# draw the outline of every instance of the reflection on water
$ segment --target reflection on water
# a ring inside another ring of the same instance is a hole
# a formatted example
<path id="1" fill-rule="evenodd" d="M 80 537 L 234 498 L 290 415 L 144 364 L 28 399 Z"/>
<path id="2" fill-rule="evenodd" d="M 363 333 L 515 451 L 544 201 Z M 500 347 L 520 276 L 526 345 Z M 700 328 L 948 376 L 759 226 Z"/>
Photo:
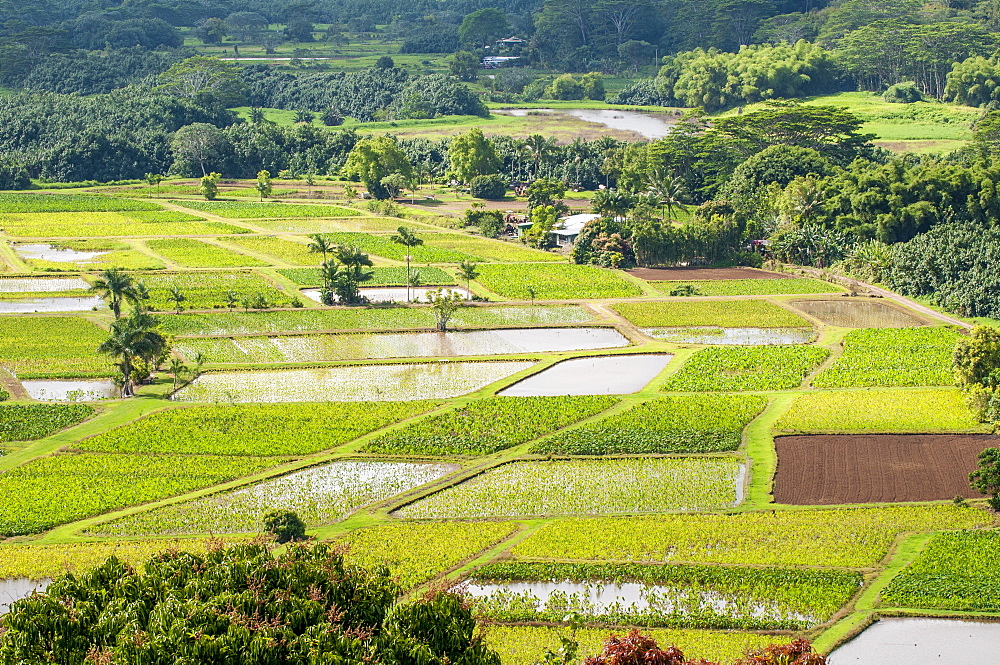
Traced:
<path id="1" fill-rule="evenodd" d="M 70 262 L 77 263 L 88 262 L 98 257 L 109 253 L 109 251 L 81 251 L 65 248 L 57 248 L 50 244 L 19 244 L 14 246 L 15 252 L 23 258 L 59 262 Z"/>
<path id="2" fill-rule="evenodd" d="M 36 298 L 9 300 L 0 300 L 0 313 L 66 312 L 79 311 L 89 311 L 103 306 L 104 302 L 98 295 L 88 297 L 66 297 Z"/>
<path id="3" fill-rule="evenodd" d="M 925 325 L 925 321 L 917 316 L 880 301 L 874 300 L 861 300 L 842 299 L 838 300 L 809 300 L 791 301 L 791 305 L 798 310 L 814 317 L 828 325 L 852 328 L 899 328 L 920 326 Z"/>
<path id="4" fill-rule="evenodd" d="M 928 663 L 940 663 L 944 665 L 995 665 L 1000 659 L 1000 623 L 918 618 L 885 618 L 874 624 L 830 654 L 828 661 L 830 665 L 912 665 Z"/>
<path id="5" fill-rule="evenodd" d="M 640 390 L 665 368 L 672 358 L 670 354 L 647 354 L 597 357 L 566 360 L 527 378 L 498 393 L 503 396 L 550 396 L 573 395 L 628 394 Z"/>
<path id="6" fill-rule="evenodd" d="M 407 302 L 407 291 L 406 287 L 359 288 L 359 294 L 370 302 Z M 429 292 L 436 290 L 440 287 L 411 287 L 409 291 L 410 301 L 427 302 Z M 443 294 L 458 293 L 467 299 L 471 297 L 471 293 L 464 288 L 453 286 L 443 288 Z M 320 289 L 303 289 L 301 293 L 315 302 L 322 303 Z"/>
<path id="7" fill-rule="evenodd" d="M 79 278 L 36 278 L 0 278 L 0 293 L 52 292 L 61 291 L 84 290 L 89 289 L 90 285 L 85 281 Z"/>
<path id="8" fill-rule="evenodd" d="M 40 580 L 33 580 L 26 578 L 14 578 L 10 579 L 0 579 L 0 615 L 7 613 L 11 604 L 30 595 L 36 591 L 43 591 L 53 581 L 49 578 L 44 578 Z"/>
<path id="9" fill-rule="evenodd" d="M 85 401 L 92 401 L 111 398 L 115 396 L 116 388 L 113 382 L 106 380 L 25 380 L 20 382 L 31 398 L 41 401 L 66 401 L 70 402 Z"/>
<path id="10" fill-rule="evenodd" d="M 645 328 L 641 331 L 652 337 L 672 342 L 714 345 L 773 345 L 804 344 L 812 341 L 813 331 L 807 328 L 725 328 L 708 326 L 702 327 Z"/>
<path id="11" fill-rule="evenodd" d="M 476 390 L 532 366 L 532 361 L 501 361 L 497 362 L 447 362 L 416 364 L 372 365 L 266 371 L 206 372 L 174 396 L 177 401 L 200 402 L 226 401 L 235 403 L 317 401 L 401 401 L 456 397 Z"/>
<path id="12" fill-rule="evenodd" d="M 524 117 L 541 114 L 549 115 L 564 114 L 578 118 L 586 122 L 603 125 L 609 128 L 635 132 L 648 139 L 657 139 L 665 137 L 671 131 L 673 120 L 664 114 L 660 114 L 613 109 L 499 109 L 498 112 L 517 117 Z"/>

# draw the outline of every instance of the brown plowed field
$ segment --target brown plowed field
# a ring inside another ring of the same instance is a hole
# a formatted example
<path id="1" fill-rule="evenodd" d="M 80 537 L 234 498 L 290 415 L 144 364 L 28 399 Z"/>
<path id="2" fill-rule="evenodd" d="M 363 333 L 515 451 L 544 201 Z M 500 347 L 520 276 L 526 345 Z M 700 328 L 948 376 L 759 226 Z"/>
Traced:
<path id="1" fill-rule="evenodd" d="M 942 500 L 961 495 L 967 497 L 980 496 L 969 487 L 968 474 L 977 467 L 977 454 L 986 448 L 1000 446 L 1000 437 L 985 435 L 814 435 L 775 437 L 778 465 L 774 486 L 774 498 L 777 503 L 800 505 L 819 505 Z"/>
<path id="2" fill-rule="evenodd" d="M 651 281 L 690 280 L 722 280 L 745 279 L 778 279 L 793 278 L 798 276 L 740 267 L 726 268 L 691 268 L 679 267 L 677 268 L 637 268 L 627 271 L 631 274 L 642 279 Z"/>

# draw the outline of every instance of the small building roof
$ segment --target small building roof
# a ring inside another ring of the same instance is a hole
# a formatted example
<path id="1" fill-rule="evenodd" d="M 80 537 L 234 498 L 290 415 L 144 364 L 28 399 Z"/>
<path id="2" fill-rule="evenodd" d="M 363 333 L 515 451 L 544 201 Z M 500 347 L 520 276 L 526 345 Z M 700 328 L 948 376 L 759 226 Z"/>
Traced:
<path id="1" fill-rule="evenodd" d="M 574 236 L 579 235 L 585 225 L 592 220 L 599 219 L 602 215 L 590 213 L 583 213 L 569 216 L 561 220 L 551 233 L 562 236 Z"/>

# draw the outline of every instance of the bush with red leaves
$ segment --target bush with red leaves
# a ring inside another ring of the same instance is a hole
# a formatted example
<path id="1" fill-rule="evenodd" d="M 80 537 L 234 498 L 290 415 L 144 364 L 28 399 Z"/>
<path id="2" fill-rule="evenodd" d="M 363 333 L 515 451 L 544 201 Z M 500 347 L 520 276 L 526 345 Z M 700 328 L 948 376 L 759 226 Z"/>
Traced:
<path id="1" fill-rule="evenodd" d="M 772 644 L 760 650 L 749 653 L 733 665 L 826 665 L 827 661 L 825 656 L 813 652 L 811 645 L 806 639 L 795 639 L 791 643 L 780 645 Z"/>
<path id="2" fill-rule="evenodd" d="M 643 634 L 634 628 L 626 637 L 619 637 L 613 634 L 605 641 L 603 650 L 600 654 L 586 658 L 582 665 L 720 665 L 709 661 L 701 659 L 689 660 L 685 658 L 681 650 L 672 646 L 661 649 L 653 638 Z M 811 645 L 807 640 L 797 639 L 790 643 L 778 645 L 774 644 L 757 651 L 749 652 L 733 665 L 826 665 L 827 661 L 825 657 L 812 651 Z"/>

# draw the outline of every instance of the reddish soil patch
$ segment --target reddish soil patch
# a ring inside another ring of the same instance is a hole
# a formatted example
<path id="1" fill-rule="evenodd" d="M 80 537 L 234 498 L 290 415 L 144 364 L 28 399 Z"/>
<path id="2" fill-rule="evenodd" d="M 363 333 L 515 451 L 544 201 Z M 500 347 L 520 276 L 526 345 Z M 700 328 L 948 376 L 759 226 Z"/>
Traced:
<path id="1" fill-rule="evenodd" d="M 969 487 L 968 474 L 977 467 L 977 456 L 983 449 L 1000 444 L 1000 437 L 985 435 L 817 435 L 775 437 L 778 467 L 774 485 L 774 498 L 777 503 L 800 505 L 819 505 L 943 500 L 960 495 L 968 497 L 980 496 Z"/>
<path id="2" fill-rule="evenodd" d="M 692 268 L 679 267 L 675 268 L 637 268 L 627 271 L 631 274 L 642 279 L 652 281 L 726 280 L 745 279 L 779 279 L 792 278 L 797 276 L 741 267 L 723 268 Z"/>

